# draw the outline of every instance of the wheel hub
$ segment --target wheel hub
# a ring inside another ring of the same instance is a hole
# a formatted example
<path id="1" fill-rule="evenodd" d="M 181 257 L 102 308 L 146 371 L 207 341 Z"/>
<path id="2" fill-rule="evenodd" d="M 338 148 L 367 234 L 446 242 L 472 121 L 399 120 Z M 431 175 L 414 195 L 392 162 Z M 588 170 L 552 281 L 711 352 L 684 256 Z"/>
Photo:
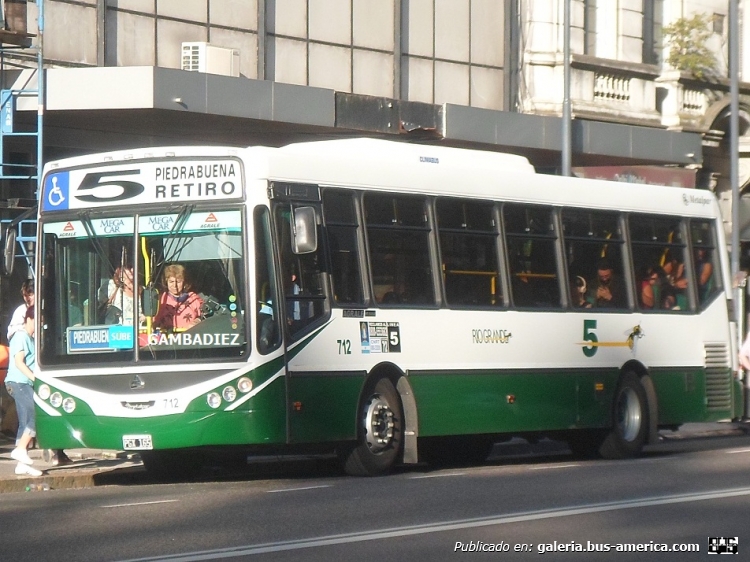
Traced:
<path id="1" fill-rule="evenodd" d="M 393 442 L 394 415 L 387 401 L 378 395 L 374 395 L 370 401 L 367 407 L 365 415 L 365 437 L 369 448 L 374 452 L 378 452 L 388 447 Z"/>
<path id="2" fill-rule="evenodd" d="M 623 439 L 629 443 L 636 439 L 640 431 L 642 420 L 640 404 L 636 392 L 630 388 L 625 388 L 618 400 L 617 419 L 618 427 Z"/>

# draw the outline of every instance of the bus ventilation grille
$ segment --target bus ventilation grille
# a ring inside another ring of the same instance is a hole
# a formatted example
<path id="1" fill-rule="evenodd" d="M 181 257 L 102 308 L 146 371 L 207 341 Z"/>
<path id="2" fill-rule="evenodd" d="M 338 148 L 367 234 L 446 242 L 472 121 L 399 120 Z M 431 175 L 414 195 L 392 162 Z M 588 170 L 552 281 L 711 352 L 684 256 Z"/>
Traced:
<path id="1" fill-rule="evenodd" d="M 711 411 L 720 410 L 730 410 L 732 405 L 731 400 L 731 373 L 728 344 L 724 343 L 704 343 L 705 355 L 705 365 L 707 409 Z"/>

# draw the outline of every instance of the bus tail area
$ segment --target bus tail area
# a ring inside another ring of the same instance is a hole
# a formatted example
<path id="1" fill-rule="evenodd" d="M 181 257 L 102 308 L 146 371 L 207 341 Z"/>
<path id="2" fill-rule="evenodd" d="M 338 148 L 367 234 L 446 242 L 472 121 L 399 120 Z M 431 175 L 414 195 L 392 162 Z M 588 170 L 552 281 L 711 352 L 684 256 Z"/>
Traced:
<path id="1" fill-rule="evenodd" d="M 268 148 L 174 147 L 85 156 L 47 164 L 40 198 L 37 263 L 37 407 L 40 445 L 51 448 L 92 447 L 140 452 L 148 469 L 162 475 L 195 472 L 201 459 L 219 449 L 254 453 L 335 452 L 349 474 L 378 475 L 401 463 L 468 464 L 484 461 L 495 442 L 516 436 L 565 440 L 576 456 L 634 457 L 664 429 L 690 422 L 731 420 L 743 414 L 744 398 L 736 364 L 736 343 L 729 311 L 732 298 L 721 218 L 714 196 L 683 189 L 538 175 L 525 159 L 511 155 L 366 139 L 346 139 Z"/>

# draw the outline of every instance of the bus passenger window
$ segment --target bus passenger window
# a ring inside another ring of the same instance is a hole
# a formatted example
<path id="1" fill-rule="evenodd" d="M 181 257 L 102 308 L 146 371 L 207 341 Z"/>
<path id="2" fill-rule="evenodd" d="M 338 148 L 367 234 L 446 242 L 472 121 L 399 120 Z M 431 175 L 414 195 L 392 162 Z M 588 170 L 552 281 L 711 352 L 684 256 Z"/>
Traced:
<path id="1" fill-rule="evenodd" d="M 571 307 L 576 308 L 602 308 L 622 309 L 628 306 L 626 288 L 622 265 L 622 254 L 623 238 L 617 213 L 576 209 L 563 209 L 562 218 L 565 254 L 568 271 L 571 276 Z"/>
<path id="2" fill-rule="evenodd" d="M 383 305 L 416 306 L 435 305 L 435 293 L 430 260 L 429 237 L 430 229 L 427 221 L 426 202 L 424 198 L 367 193 L 364 198 L 364 208 L 374 295 L 376 302 Z"/>
<path id="3" fill-rule="evenodd" d="M 552 209 L 548 207 L 506 204 L 503 208 L 507 249 L 511 280 L 511 288 L 513 304 L 518 307 L 549 308 L 559 308 L 561 304 L 561 289 L 557 273 L 558 269 L 555 249 L 556 235 L 552 218 Z"/>
<path id="4" fill-rule="evenodd" d="M 630 215 L 629 226 L 631 232 L 633 264 L 636 277 L 634 281 L 638 294 L 637 304 L 640 309 L 664 312 L 684 311 L 690 309 L 689 294 L 690 277 L 685 268 L 686 246 L 682 232 L 682 227 L 680 219 L 668 217 L 645 215 Z"/>
<path id="5" fill-rule="evenodd" d="M 440 198 L 436 204 L 443 279 L 445 286 L 446 298 L 449 305 L 480 307 L 498 307 L 504 305 L 497 253 L 497 231 L 493 213 L 494 207 L 491 202 L 482 202 Z"/>
<path id="6" fill-rule="evenodd" d="M 693 249 L 693 265 L 698 303 L 701 307 L 711 299 L 721 288 L 721 277 L 716 274 L 718 268 L 716 248 L 716 241 L 713 221 L 691 220 L 691 241 Z"/>
<path id="7" fill-rule="evenodd" d="M 364 305 L 364 296 L 360 268 L 358 233 L 358 222 L 356 214 L 353 193 L 327 189 L 323 193 L 323 211 L 326 229 L 328 247 L 331 264 L 331 277 L 334 302 L 340 305 Z"/>

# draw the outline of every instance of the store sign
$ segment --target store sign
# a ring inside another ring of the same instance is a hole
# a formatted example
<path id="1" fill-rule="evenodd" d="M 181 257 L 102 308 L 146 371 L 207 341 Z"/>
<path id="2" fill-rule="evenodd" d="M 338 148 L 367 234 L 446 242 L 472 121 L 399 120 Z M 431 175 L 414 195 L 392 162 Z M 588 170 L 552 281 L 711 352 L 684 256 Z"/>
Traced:
<path id="1" fill-rule="evenodd" d="M 689 188 L 696 188 L 696 170 L 691 169 L 656 166 L 595 166 L 591 167 L 574 167 L 571 171 L 576 177 L 642 184 Z"/>

